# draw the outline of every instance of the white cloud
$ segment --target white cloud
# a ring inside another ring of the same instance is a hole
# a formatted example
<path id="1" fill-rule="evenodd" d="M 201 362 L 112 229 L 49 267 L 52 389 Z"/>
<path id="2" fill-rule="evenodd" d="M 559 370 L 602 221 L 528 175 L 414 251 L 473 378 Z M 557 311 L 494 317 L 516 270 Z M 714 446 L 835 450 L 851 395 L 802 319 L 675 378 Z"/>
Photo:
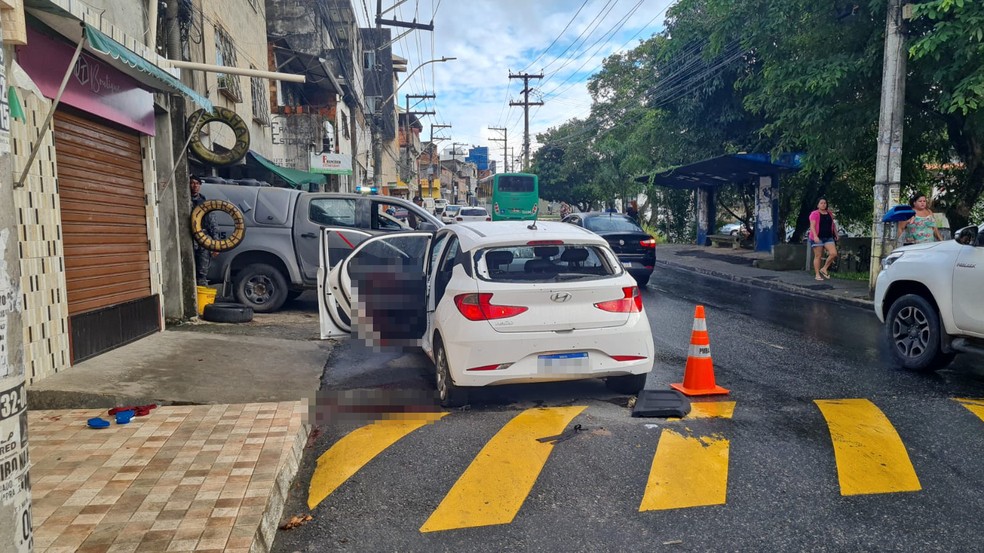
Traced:
<path id="1" fill-rule="evenodd" d="M 509 79 L 510 72 L 544 73 L 543 80 L 531 80 L 530 102 L 544 100 L 545 106 L 530 108 L 530 136 L 535 143 L 535 135 L 575 117 L 584 117 L 591 105 L 585 84 L 588 77 L 599 70 L 604 58 L 619 50 L 630 49 L 662 28 L 664 11 L 673 0 L 476 0 L 466 2 L 456 0 L 418 0 L 402 4 L 386 16 L 406 21 L 416 18 L 418 22 L 429 23 L 435 6 L 434 32 L 414 31 L 394 45 L 394 53 L 409 59 L 410 72 L 427 60 L 456 56 L 454 61 L 430 64 L 414 74 L 399 88 L 400 104 L 404 106 L 403 94 L 435 93 L 437 97 L 417 107 L 421 110 L 436 111 L 436 116 L 425 119 L 423 139 L 429 138 L 430 123 L 451 124 L 452 128 L 435 133 L 459 143 L 490 147 L 490 154 L 502 164 L 502 143 L 488 140 L 502 135 L 487 127 L 508 127 L 508 144 L 516 157 L 521 155 L 523 136 L 523 108 L 508 106 L 509 101 L 522 101 L 522 79 Z M 384 9 L 394 4 L 393 0 L 384 0 Z M 394 37 L 401 31 L 394 27 Z"/>

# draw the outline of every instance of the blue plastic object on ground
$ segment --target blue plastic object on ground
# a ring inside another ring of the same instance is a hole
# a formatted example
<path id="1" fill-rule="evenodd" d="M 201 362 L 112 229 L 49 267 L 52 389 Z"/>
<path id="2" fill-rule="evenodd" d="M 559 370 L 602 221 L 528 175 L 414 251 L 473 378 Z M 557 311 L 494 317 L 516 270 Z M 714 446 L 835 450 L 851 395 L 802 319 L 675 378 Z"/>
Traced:
<path id="1" fill-rule="evenodd" d="M 128 424 L 136 413 L 132 410 L 125 410 L 127 411 L 122 411 L 115 414 L 117 424 Z"/>
<path id="2" fill-rule="evenodd" d="M 106 428 L 110 426 L 110 422 L 98 417 L 88 419 L 87 424 L 90 428 L 99 429 Z"/>

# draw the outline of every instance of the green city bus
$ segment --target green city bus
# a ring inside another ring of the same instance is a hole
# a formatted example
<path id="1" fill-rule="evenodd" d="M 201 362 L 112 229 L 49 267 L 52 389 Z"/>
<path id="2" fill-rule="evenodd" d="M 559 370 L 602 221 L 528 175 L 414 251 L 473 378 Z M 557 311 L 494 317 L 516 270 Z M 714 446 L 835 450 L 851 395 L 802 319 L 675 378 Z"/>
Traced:
<path id="1" fill-rule="evenodd" d="M 508 220 L 536 220 L 539 200 L 538 187 L 538 178 L 535 174 L 523 173 L 503 173 L 491 175 L 491 212 L 493 221 Z"/>

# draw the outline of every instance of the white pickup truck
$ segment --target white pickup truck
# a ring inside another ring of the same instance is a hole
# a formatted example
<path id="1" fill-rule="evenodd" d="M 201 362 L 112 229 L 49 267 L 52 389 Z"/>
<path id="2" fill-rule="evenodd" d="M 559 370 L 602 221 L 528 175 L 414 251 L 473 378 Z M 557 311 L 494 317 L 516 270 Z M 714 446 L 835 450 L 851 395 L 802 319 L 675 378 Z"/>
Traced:
<path id="1" fill-rule="evenodd" d="M 886 338 L 894 359 L 904 368 L 918 370 L 938 370 L 949 364 L 958 352 L 984 354 L 984 229 L 972 225 L 958 231 L 952 240 L 899 247 L 886 257 L 876 283 L 874 309 L 879 319 L 886 324 Z"/>

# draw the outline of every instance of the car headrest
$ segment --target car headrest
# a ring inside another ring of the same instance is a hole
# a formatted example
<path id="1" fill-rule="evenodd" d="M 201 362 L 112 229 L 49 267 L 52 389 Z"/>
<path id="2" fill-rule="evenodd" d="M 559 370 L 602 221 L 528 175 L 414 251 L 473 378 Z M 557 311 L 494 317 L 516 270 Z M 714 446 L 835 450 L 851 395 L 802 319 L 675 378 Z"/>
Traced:
<path id="1" fill-rule="evenodd" d="M 514 258 L 513 252 L 505 250 L 490 251 L 486 255 L 486 264 L 490 269 L 494 269 L 502 265 L 510 264 Z"/>
<path id="2" fill-rule="evenodd" d="M 543 258 L 547 258 L 555 256 L 559 253 L 559 247 L 555 246 L 541 246 L 532 248 L 536 257 Z"/>
<path id="3" fill-rule="evenodd" d="M 581 248 L 567 248 L 561 256 L 561 261 L 568 262 L 584 262 L 588 257 L 589 253 L 587 249 Z"/>
<path id="4" fill-rule="evenodd" d="M 528 273 L 555 273 L 559 272 L 557 266 L 547 259 L 541 258 L 535 258 L 526 262 L 524 266 L 524 271 Z"/>

